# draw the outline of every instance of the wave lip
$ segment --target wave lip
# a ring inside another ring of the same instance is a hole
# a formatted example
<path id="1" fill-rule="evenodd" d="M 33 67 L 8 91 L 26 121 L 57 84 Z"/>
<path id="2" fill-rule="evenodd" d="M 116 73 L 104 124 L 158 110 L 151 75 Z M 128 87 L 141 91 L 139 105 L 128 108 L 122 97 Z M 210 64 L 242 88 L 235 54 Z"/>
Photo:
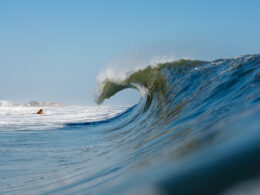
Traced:
<path id="1" fill-rule="evenodd" d="M 117 81 L 114 79 L 106 79 L 99 84 L 99 92 L 96 96 L 96 103 L 101 104 L 106 99 L 108 99 L 114 95 L 118 92 L 127 88 L 132 88 L 138 90 L 142 96 L 146 95 L 150 95 L 155 92 L 161 95 L 165 95 L 167 91 L 167 79 L 162 71 L 173 66 L 177 66 L 175 67 L 182 66 L 191 67 L 207 63 L 206 61 L 194 60 L 181 59 L 176 61 L 171 62 L 161 63 L 156 66 L 149 66 L 143 69 L 141 69 L 133 73 L 129 74 L 126 79 L 121 81 Z"/>

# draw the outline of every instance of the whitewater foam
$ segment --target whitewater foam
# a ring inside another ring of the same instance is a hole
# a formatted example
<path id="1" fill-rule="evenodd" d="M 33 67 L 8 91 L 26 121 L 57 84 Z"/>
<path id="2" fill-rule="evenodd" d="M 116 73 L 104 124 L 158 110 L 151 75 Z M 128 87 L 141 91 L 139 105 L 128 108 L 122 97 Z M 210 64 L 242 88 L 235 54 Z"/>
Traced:
<path id="1" fill-rule="evenodd" d="M 79 122 L 88 122 L 98 120 L 103 120 L 115 116 L 127 108 L 125 107 L 114 107 L 104 106 L 94 107 L 78 106 L 48 107 L 44 108 L 45 115 L 40 115 L 34 114 L 43 107 L 33 107 L 15 106 L 12 107 L 0 107 L 0 131 L 4 131 L 29 130 L 41 130 L 54 129 L 61 128 L 68 123 Z"/>

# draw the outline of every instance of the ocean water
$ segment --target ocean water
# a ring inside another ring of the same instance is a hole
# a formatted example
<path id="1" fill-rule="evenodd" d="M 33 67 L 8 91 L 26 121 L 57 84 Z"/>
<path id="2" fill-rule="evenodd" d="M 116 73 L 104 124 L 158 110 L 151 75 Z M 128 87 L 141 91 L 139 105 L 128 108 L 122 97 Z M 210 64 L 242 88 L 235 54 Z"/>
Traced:
<path id="1" fill-rule="evenodd" d="M 150 66 L 128 74 L 124 80 L 109 78 L 103 80 L 100 84 L 96 98 L 96 103 L 100 104 L 120 91 L 130 87 L 139 91 L 141 95 L 140 101 L 136 105 L 129 107 L 111 107 L 99 106 L 93 107 L 71 106 L 49 107 L 44 108 L 46 114 L 42 115 L 33 114 L 41 108 L 29 107 L 4 106 L 0 107 L 0 194 L 235 194 L 242 193 L 259 194 L 260 160 L 260 55 L 245 55 L 234 58 L 226 59 L 219 59 L 210 62 L 204 61 L 181 60 Z"/>

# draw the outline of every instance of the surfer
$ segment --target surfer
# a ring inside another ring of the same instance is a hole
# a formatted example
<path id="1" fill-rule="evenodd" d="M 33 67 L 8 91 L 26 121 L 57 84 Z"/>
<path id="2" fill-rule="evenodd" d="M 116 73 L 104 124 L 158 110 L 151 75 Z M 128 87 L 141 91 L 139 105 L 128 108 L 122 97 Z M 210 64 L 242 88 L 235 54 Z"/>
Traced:
<path id="1" fill-rule="evenodd" d="M 35 114 L 45 114 L 43 111 L 43 109 L 41 109 Z"/>

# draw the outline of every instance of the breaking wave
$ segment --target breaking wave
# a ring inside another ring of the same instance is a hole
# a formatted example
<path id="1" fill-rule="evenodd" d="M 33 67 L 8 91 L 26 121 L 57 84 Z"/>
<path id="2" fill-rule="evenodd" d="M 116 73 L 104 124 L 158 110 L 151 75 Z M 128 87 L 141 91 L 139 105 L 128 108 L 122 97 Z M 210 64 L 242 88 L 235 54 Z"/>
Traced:
<path id="1" fill-rule="evenodd" d="M 152 182 L 157 183 L 156 191 L 177 194 L 190 194 L 195 192 L 199 194 L 209 194 L 221 192 L 228 187 L 246 178 L 259 176 L 260 172 L 258 163 L 260 163 L 259 152 L 260 135 L 258 130 L 260 125 L 257 118 L 260 118 L 260 55 L 255 55 L 245 55 L 228 59 L 219 59 L 212 61 L 189 60 L 185 59 L 172 62 L 163 63 L 145 68 L 128 74 L 124 80 L 119 80 L 111 78 L 103 80 L 99 86 L 99 92 L 96 97 L 96 102 L 99 104 L 124 89 L 131 88 L 138 90 L 142 97 L 139 103 L 122 114 L 107 121 L 99 121 L 97 127 L 117 135 L 118 147 L 124 147 L 128 153 L 126 163 L 133 167 L 137 166 L 150 167 L 146 164 L 155 164 L 163 161 L 167 164 L 174 164 L 181 159 L 190 158 L 190 161 L 201 162 L 197 160 L 201 158 L 206 160 L 199 163 L 199 168 L 185 161 L 184 165 L 190 168 L 189 172 L 181 163 L 162 170 L 158 168 L 151 172 L 156 172 L 152 177 Z M 200 171 L 202 181 L 209 180 L 206 188 L 203 182 L 196 181 L 196 170 Z M 219 159 L 212 162 L 208 162 L 212 153 Z M 220 174 L 222 168 L 230 174 L 227 179 L 225 173 Z M 155 178 L 162 173 L 167 179 Z M 218 174 L 219 180 L 214 180 L 214 174 Z M 147 183 L 142 180 L 140 189 Z M 180 168 L 186 170 L 180 173 L 176 169 Z M 236 156 L 234 161 L 234 155 L 241 153 L 241 157 Z M 92 124 L 88 122 L 87 126 L 93 128 Z M 236 141 L 232 146 L 224 146 Z M 194 183 L 188 184 L 191 179 Z M 182 179 L 183 185 L 178 181 Z M 225 150 L 229 150 L 228 156 Z M 236 162 L 240 165 L 235 166 Z"/>
<path id="2" fill-rule="evenodd" d="M 1 188 L 0 192 L 7 193 L 63 194 L 141 194 L 152 194 L 218 194 L 241 181 L 260 177 L 260 131 L 260 55 L 256 55 L 245 55 L 234 58 L 210 61 L 190 60 L 185 59 L 147 67 L 128 74 L 123 79 L 107 78 L 100 82 L 96 102 L 100 104 L 122 90 L 129 88 L 137 89 L 142 97 L 138 103 L 124 111 L 112 116 L 83 121 L 79 120 L 65 123 L 63 127 L 55 128 L 47 131 L 19 133 L 2 133 L 1 145 L 6 146 L 1 155 L 9 168 L 17 171 L 10 176 L 2 176 L 7 178 Z M 23 156 L 25 168 L 15 164 L 19 160 L 19 156 Z M 17 140 L 13 145 L 5 139 Z M 19 184 L 13 186 L 14 181 Z"/>

